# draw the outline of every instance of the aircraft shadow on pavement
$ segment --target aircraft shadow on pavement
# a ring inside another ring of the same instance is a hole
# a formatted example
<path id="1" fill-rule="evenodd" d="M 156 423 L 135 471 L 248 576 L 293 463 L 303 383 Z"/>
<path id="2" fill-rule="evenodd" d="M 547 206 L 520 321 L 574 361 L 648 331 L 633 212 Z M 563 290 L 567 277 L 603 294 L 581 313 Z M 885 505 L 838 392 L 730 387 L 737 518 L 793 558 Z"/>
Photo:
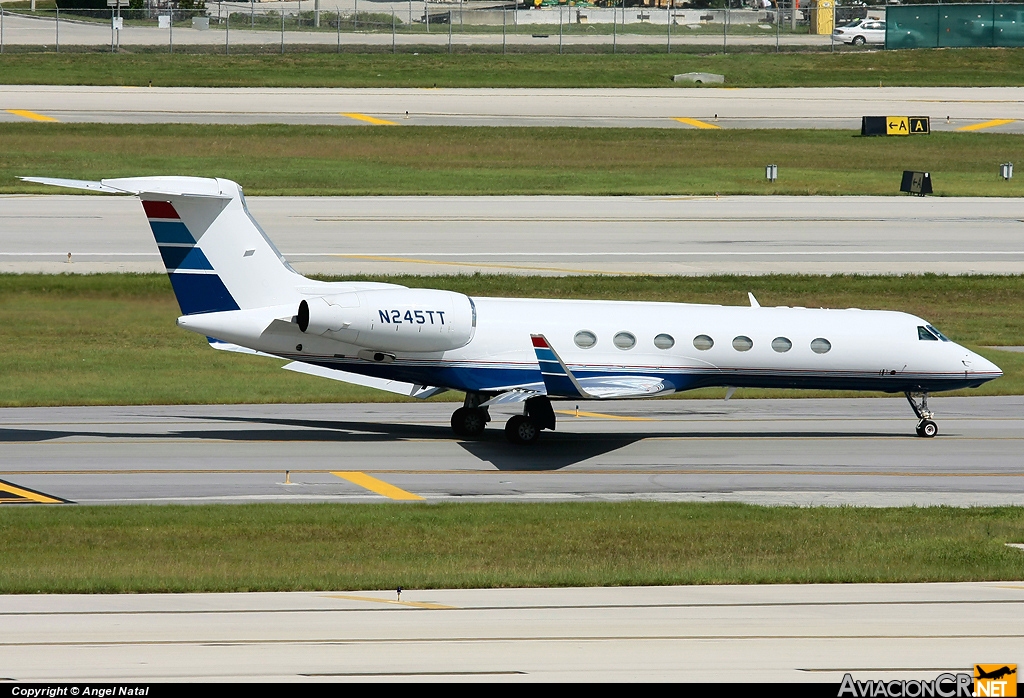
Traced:
<path id="1" fill-rule="evenodd" d="M 452 431 L 446 426 L 372 422 L 227 416 L 181 415 L 177 418 L 252 424 L 253 428 L 120 432 L 88 430 L 55 430 L 0 427 L 0 443 L 35 443 L 75 437 L 159 440 L 202 440 L 240 442 L 276 441 L 283 442 L 335 442 L 339 443 L 421 441 L 452 441 Z M 536 443 L 528 446 L 507 443 L 501 429 L 487 429 L 479 439 L 458 441 L 459 445 L 466 453 L 503 471 L 549 471 L 558 470 L 626 447 L 649 438 L 700 439 L 748 439 L 895 438 L 916 438 L 910 433 L 846 432 L 697 431 L 673 432 L 660 431 L 616 433 L 610 429 L 601 433 L 543 432 Z"/>

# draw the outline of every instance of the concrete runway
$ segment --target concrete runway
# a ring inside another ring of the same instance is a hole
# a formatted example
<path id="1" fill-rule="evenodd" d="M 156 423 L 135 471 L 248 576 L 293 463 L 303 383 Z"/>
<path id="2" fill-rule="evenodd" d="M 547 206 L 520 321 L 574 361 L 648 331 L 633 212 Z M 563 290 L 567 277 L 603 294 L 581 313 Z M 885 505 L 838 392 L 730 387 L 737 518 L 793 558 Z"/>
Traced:
<path id="1" fill-rule="evenodd" d="M 931 441 L 914 436 L 915 419 L 904 399 L 685 400 L 582 403 L 577 418 L 574 403 L 556 402 L 558 429 L 531 447 L 515 447 L 505 442 L 502 427 L 516 407 L 492 408 L 492 423 L 480 440 L 456 440 L 448 425 L 455 403 L 37 408 L 0 409 L 1 495 L 20 502 L 68 500 L 82 504 L 330 501 L 355 503 L 408 499 L 435 501 L 515 501 L 582 500 L 737 501 L 767 505 L 1024 505 L 1024 397 L 1011 397 L 932 398 L 941 434 Z"/>
<path id="2" fill-rule="evenodd" d="M 405 591 L 399 604 L 393 591 L 223 594 L 0 596 L 3 637 L 0 641 L 0 675 L 17 681 L 104 682 L 212 681 L 303 682 L 384 681 L 627 682 L 839 682 L 848 670 L 856 680 L 934 679 L 941 672 L 971 672 L 974 663 L 1015 661 L 1024 655 L 1024 638 L 1019 621 L 1024 611 L 1024 583 L 794 585 Z"/>
<path id="3" fill-rule="evenodd" d="M 1024 133 L 1024 88 L 890 87 L 848 88 L 731 88 L 475 89 L 366 88 L 360 89 L 243 88 L 155 88 L 96 86 L 4 86 L 0 87 L 0 123 L 42 119 L 68 122 L 143 123 L 261 123 L 371 125 L 385 123 L 408 125 L 708 128 L 813 128 L 859 130 L 863 115 L 929 116 L 934 131 L 971 130 L 1010 133 Z"/>
<path id="4" fill-rule="evenodd" d="M 415 273 L 627 274 L 786 273 L 1024 273 L 1024 210 L 1019 199 L 884 197 L 751 197 L 249 197 L 253 214 L 293 265 L 302 273 Z M 0 272 L 76 273 L 164 271 L 140 203 L 126 197 L 0 195 Z"/>

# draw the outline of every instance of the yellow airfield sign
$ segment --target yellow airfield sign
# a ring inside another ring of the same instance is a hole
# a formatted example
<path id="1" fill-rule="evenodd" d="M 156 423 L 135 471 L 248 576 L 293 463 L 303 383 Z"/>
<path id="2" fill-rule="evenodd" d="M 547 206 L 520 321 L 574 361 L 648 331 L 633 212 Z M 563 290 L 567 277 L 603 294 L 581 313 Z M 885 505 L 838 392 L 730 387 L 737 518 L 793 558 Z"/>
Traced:
<path id="1" fill-rule="evenodd" d="M 886 119 L 886 135 L 910 135 L 910 130 L 909 117 L 903 116 L 888 116 Z"/>

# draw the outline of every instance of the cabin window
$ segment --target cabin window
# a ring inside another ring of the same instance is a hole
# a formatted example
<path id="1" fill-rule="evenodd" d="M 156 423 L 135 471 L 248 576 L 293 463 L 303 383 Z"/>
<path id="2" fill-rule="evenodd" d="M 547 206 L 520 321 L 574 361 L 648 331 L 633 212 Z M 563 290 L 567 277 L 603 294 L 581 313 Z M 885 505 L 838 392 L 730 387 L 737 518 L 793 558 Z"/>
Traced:
<path id="1" fill-rule="evenodd" d="M 695 337 L 693 341 L 694 347 L 699 350 L 704 351 L 710 350 L 714 345 L 714 341 L 710 336 L 702 334 Z"/>
<path id="2" fill-rule="evenodd" d="M 597 342 L 597 336 L 592 332 L 584 330 L 576 333 L 574 337 L 574 341 L 577 346 L 581 348 L 586 349 L 593 347 Z"/>
<path id="3" fill-rule="evenodd" d="M 636 339 L 634 335 L 628 332 L 618 332 L 613 338 L 613 343 L 618 349 L 627 350 L 633 348 L 636 343 Z"/>
<path id="4" fill-rule="evenodd" d="M 736 336 L 732 342 L 733 348 L 737 351 L 742 352 L 749 351 L 753 346 L 753 342 L 749 337 L 743 336 Z"/>
<path id="5" fill-rule="evenodd" d="M 821 338 L 816 338 L 810 343 L 811 350 L 815 353 L 820 354 L 824 354 L 829 352 L 831 348 L 831 344 L 827 339 Z"/>
<path id="6" fill-rule="evenodd" d="M 776 337 L 771 344 L 773 350 L 779 353 L 784 353 L 789 351 L 792 347 L 792 342 L 788 338 L 782 337 Z"/>
<path id="7" fill-rule="evenodd" d="M 932 333 L 937 336 L 940 340 L 946 342 L 950 342 L 950 340 L 933 326 L 931 325 L 926 325 L 927 329 Z"/>
<path id="8" fill-rule="evenodd" d="M 917 326 L 919 340 L 930 341 L 938 341 L 938 337 L 933 334 L 924 326 Z"/>
<path id="9" fill-rule="evenodd" d="M 657 335 L 654 339 L 654 343 L 657 348 L 664 350 L 670 349 L 674 346 L 675 340 L 671 335 L 662 333 Z"/>

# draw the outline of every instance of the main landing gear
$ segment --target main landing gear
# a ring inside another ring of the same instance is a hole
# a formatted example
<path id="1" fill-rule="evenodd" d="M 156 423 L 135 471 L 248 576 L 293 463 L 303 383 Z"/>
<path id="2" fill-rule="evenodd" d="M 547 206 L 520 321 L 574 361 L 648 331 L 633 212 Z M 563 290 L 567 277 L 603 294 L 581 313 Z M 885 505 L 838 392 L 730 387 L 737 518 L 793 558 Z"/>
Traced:
<path id="1" fill-rule="evenodd" d="M 451 419 L 451 426 L 456 435 L 463 437 L 472 438 L 479 436 L 483 431 L 486 425 L 491 419 L 487 408 L 479 406 L 490 397 L 480 393 L 471 393 L 467 392 L 463 406 L 454 412 Z"/>
<path id="2" fill-rule="evenodd" d="M 535 396 L 525 401 L 523 414 L 511 417 L 506 423 L 505 434 L 508 441 L 515 444 L 530 444 L 535 442 L 543 429 L 555 430 L 555 415 L 549 399 L 545 396 Z M 451 419 L 452 428 L 456 435 L 467 438 L 474 438 L 481 434 L 490 418 L 487 408 L 480 405 L 490 397 L 485 394 L 467 392 L 464 406 L 455 411 Z"/>
<path id="3" fill-rule="evenodd" d="M 919 393 L 921 400 L 919 405 L 914 397 L 919 394 L 906 391 L 905 395 L 915 414 L 920 420 L 916 428 L 916 432 L 919 437 L 927 438 L 931 438 L 937 435 L 938 431 L 937 425 L 931 418 L 935 415 L 928 408 L 927 402 L 928 396 L 927 392 Z"/>

